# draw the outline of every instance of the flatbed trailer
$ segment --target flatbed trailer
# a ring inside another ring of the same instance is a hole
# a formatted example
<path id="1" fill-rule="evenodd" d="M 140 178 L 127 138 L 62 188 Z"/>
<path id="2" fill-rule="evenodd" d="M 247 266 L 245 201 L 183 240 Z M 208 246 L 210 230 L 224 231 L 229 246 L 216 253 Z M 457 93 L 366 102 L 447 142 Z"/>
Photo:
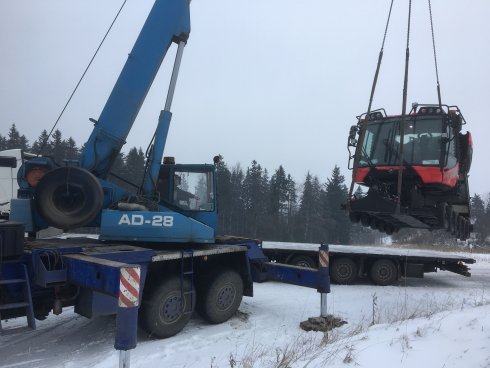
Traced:
<path id="1" fill-rule="evenodd" d="M 395 283 L 401 277 L 408 277 L 423 278 L 425 273 L 434 272 L 441 270 L 453 272 L 467 277 L 471 276 L 468 265 L 475 263 L 475 259 L 455 254 L 438 251 L 404 248 L 344 245 L 329 245 L 330 264 L 329 271 L 332 282 L 340 284 L 352 284 L 361 279 L 369 279 L 374 283 L 380 285 L 389 285 Z M 305 243 L 263 242 L 263 252 L 272 260 L 283 263 L 306 267 L 317 267 L 318 262 L 314 255 L 314 245 Z"/>

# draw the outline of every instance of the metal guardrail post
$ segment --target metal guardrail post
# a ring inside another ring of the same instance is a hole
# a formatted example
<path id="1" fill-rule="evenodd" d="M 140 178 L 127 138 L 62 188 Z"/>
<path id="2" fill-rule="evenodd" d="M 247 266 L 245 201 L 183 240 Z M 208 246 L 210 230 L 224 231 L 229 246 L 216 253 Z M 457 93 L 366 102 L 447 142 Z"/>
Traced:
<path id="1" fill-rule="evenodd" d="M 329 248 L 327 244 L 322 243 L 319 249 L 319 267 L 318 272 L 321 279 L 320 285 L 323 286 L 317 290 L 321 293 L 321 317 L 327 317 L 327 295 L 330 291 L 329 263 Z"/>

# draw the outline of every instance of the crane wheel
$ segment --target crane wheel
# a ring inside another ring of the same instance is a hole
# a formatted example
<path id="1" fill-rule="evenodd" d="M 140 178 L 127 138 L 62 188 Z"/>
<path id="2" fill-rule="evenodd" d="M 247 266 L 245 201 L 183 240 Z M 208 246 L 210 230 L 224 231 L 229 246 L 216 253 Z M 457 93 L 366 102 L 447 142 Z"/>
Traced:
<path id="1" fill-rule="evenodd" d="M 48 224 L 58 228 L 67 230 L 87 225 L 96 218 L 102 208 L 104 196 L 100 182 L 95 176 L 86 170 L 76 167 L 61 167 L 48 172 L 42 178 L 36 188 L 35 197 L 35 202 L 37 210 Z"/>
<path id="2" fill-rule="evenodd" d="M 189 280 L 184 280 L 183 286 L 179 277 L 175 276 L 165 280 L 158 285 L 154 285 L 143 298 L 139 313 L 139 316 L 142 328 L 152 336 L 159 338 L 165 338 L 173 336 L 182 330 L 189 321 L 191 319 L 195 304 L 195 291 L 193 286 Z M 187 291 L 192 289 L 192 293 L 186 293 L 182 299 L 182 291 Z"/>
<path id="3" fill-rule="evenodd" d="M 208 283 L 202 285 L 202 287 L 198 287 L 198 293 L 197 310 L 204 319 L 211 323 L 218 324 L 226 321 L 231 318 L 235 314 L 239 307 L 243 296 L 243 282 L 239 273 L 230 269 L 216 271 L 211 277 Z"/>

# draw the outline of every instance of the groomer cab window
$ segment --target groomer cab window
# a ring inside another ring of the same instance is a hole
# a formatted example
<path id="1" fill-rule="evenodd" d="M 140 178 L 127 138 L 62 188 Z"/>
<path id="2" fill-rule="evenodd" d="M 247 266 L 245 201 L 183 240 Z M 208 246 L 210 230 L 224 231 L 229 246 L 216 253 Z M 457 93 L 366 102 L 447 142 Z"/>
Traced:
<path id="1" fill-rule="evenodd" d="M 399 152 L 401 143 L 404 147 L 403 159 L 406 164 L 420 166 L 443 166 L 447 163 L 452 164 L 454 156 L 453 147 L 449 144 L 451 140 L 446 119 L 442 116 L 407 116 L 405 121 L 403 142 L 401 142 L 400 130 L 401 118 L 397 117 L 386 118 L 371 122 L 368 124 L 361 152 L 360 166 L 391 166 L 399 164 Z"/>

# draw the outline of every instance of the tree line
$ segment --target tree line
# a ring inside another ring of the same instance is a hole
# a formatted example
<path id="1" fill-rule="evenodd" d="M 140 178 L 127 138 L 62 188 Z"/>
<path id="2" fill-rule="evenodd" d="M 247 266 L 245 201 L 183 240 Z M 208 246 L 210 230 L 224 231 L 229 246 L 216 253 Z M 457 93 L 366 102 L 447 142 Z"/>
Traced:
<path id="1" fill-rule="evenodd" d="M 281 165 L 271 173 L 254 160 L 245 169 L 239 164 L 229 166 L 222 157 L 217 166 L 218 229 L 220 235 L 233 235 L 279 241 L 339 244 L 368 244 L 379 243 L 385 235 L 375 231 L 350 222 L 347 213 L 340 207 L 346 200 L 348 192 L 344 177 L 337 165 L 333 168 L 327 181 L 322 183 L 316 175 L 307 172 L 302 182 L 297 182 Z M 79 157 L 82 147 L 78 147 L 73 138 L 64 139 L 61 132 L 57 129 L 50 138 L 45 129 L 31 146 L 28 141 L 13 124 L 6 136 L 0 135 L 0 150 L 18 148 L 51 157 L 61 166 L 65 160 L 75 160 Z M 139 185 L 143 177 L 145 161 L 145 155 L 141 148 L 132 147 L 127 153 L 120 153 L 112 168 L 111 173 L 122 179 Z M 490 235 L 490 199 L 475 194 L 471 199 L 475 241 L 483 245 Z M 451 235 L 444 231 L 430 231 L 408 229 L 392 235 L 392 241 L 403 243 L 442 244 L 457 244 Z"/>

